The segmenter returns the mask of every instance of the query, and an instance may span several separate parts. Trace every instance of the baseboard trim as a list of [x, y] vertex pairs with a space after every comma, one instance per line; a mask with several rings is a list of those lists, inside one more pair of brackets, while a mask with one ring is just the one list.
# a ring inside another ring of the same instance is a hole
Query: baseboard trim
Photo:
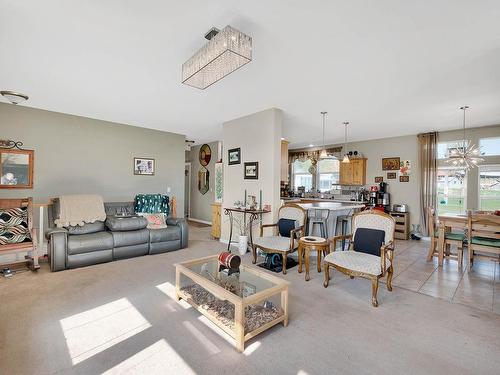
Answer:
[[192, 221], [204, 224], [211, 225], [212, 225], [212, 222], [211, 221], [207, 221], [199, 219], [191, 218], [191, 217], [186, 220], [191, 221]]

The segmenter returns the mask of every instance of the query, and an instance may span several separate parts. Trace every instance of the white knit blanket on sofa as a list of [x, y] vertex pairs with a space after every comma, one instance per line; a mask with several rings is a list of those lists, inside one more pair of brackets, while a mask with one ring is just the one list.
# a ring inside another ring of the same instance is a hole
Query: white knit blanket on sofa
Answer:
[[106, 219], [106, 215], [104, 207], [103, 198], [98, 195], [64, 195], [59, 197], [60, 206], [60, 210], [59, 218], [54, 221], [57, 227], [64, 227], [77, 225], [82, 226], [86, 223], [92, 223], [96, 221], [103, 221]]

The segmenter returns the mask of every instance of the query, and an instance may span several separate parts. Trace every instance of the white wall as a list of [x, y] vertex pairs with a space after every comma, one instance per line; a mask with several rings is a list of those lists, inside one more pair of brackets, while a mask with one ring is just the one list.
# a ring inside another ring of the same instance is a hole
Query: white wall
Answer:
[[[411, 224], [420, 223], [420, 169], [418, 163], [418, 145], [416, 136], [406, 136], [402, 137], [397, 137], [351, 143], [347, 144], [347, 151], [357, 151], [362, 153], [367, 159], [367, 169], [366, 188], [376, 184], [374, 178], [381, 175], [388, 184], [388, 190], [391, 195], [391, 204], [397, 204], [404, 203], [409, 205]], [[412, 166], [410, 178], [410, 182], [399, 182], [399, 178], [398, 173], [396, 179], [387, 180], [387, 172], [399, 172], [397, 171], [382, 171], [382, 158], [387, 157], [400, 157], [401, 160], [410, 160]]]
[[210, 162], [206, 167], [209, 173], [209, 191], [202, 195], [198, 189], [198, 173], [202, 167], [199, 161], [199, 152], [202, 145], [193, 146], [190, 151], [186, 153], [186, 161], [191, 162], [191, 179], [190, 202], [190, 218], [203, 221], [210, 222], [212, 221], [211, 212], [211, 205], [214, 201], [215, 197], [215, 164], [218, 160], [218, 142], [212, 142], [208, 144], [211, 150], [211, 154], [212, 156]]
[[[271, 204], [272, 213], [264, 215], [263, 219], [264, 223], [270, 223], [275, 221], [280, 203], [280, 160], [282, 125], [282, 110], [273, 108], [223, 123], [223, 138], [224, 190], [223, 207], [232, 207], [236, 201], [244, 201], [244, 191], [247, 190], [247, 195], [255, 195], [259, 200], [259, 190], [262, 189], [263, 199], [263, 204]], [[259, 162], [259, 180], [244, 179], [244, 162]], [[241, 164], [235, 165], [228, 165], [228, 159], [227, 150], [240, 147], [241, 151]], [[228, 217], [222, 213], [222, 222], [221, 239], [227, 241], [229, 237], [229, 226]], [[237, 240], [238, 233], [233, 233], [233, 240]], [[258, 233], [255, 227], [253, 233]]]

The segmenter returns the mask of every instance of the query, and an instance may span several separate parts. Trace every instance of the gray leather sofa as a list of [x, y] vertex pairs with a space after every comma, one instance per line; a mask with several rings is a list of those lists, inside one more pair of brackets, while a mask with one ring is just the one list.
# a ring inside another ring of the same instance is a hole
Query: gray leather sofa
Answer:
[[146, 228], [147, 220], [142, 217], [119, 218], [114, 215], [126, 213], [134, 214], [134, 202], [116, 202], [104, 204], [107, 217], [106, 222], [98, 221], [80, 226], [71, 226], [67, 228], [56, 228], [53, 221], [59, 217], [59, 203], [56, 198], [48, 210], [48, 220], [49, 228], [46, 233], [48, 241], [48, 252], [51, 271], [55, 271], [86, 266], [121, 259], [151, 254], [156, 254], [186, 248], [188, 241], [188, 227], [185, 219], [173, 218], [167, 218], [167, 228], [150, 230]]

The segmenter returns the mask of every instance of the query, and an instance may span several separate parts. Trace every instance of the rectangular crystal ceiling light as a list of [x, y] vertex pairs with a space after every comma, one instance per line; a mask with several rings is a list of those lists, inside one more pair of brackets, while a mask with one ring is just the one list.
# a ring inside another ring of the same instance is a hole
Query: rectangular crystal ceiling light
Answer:
[[252, 60], [252, 38], [230, 26], [226, 26], [203, 47], [182, 65], [182, 83], [201, 89], [204, 89], [223, 78]]

